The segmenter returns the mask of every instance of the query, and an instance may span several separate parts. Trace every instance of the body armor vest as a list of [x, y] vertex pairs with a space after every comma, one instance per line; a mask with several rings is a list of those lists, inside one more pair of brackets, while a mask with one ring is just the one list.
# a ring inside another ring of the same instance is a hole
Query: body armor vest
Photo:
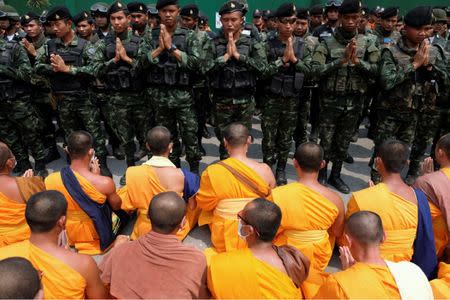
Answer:
[[[233, 58], [230, 58], [225, 65], [224, 68], [215, 73], [211, 81], [211, 87], [213, 88], [215, 95], [227, 97], [239, 97], [253, 94], [254, 90], [256, 87], [256, 77], [253, 71], [248, 68], [244, 63], [240, 62]], [[240, 55], [244, 55], [250, 58], [253, 45], [253, 41], [251, 37], [247, 36], [243, 36], [242, 42], [236, 45], [237, 50]], [[216, 53], [215, 54], [215, 58], [223, 56], [227, 51], [227, 46], [228, 40], [219, 37], [214, 39]]]
[[[18, 96], [23, 95], [30, 92], [30, 84], [21, 80], [17, 80], [9, 77], [5, 75], [0, 75], [0, 100], [7, 99], [13, 99]], [[14, 55], [15, 53], [21, 45], [16, 42], [12, 41], [13, 42], [6, 42], [3, 47], [0, 48], [0, 65], [1, 65], [15, 69], [16, 67], [14, 64]]]
[[[114, 91], [125, 91], [123, 90], [138, 92], [142, 90], [144, 86], [144, 81], [135, 74], [134, 73], [131, 65], [119, 59], [119, 62], [113, 65], [108, 71], [105, 76], [105, 83], [107, 88]], [[132, 36], [128, 42], [122, 41], [128, 57], [133, 59], [137, 57], [140, 41], [140, 37], [133, 35], [130, 31], [128, 34]], [[113, 59], [116, 54], [116, 38], [115, 34], [111, 33], [105, 38], [106, 49], [105, 47], [105, 55], [108, 60]]]
[[[296, 71], [295, 67], [292, 63], [288, 68], [284, 68], [276, 74], [272, 76], [269, 89], [271, 93], [285, 97], [291, 97], [298, 96], [300, 91], [303, 86], [304, 74], [300, 72]], [[284, 55], [285, 47], [287, 47], [277, 37], [269, 39], [268, 43], [268, 59], [269, 63], [275, 61]], [[299, 60], [303, 59], [305, 43], [299, 38], [294, 38], [293, 45], [295, 55]]]
[[[50, 77], [50, 81], [51, 87], [53, 92], [60, 93], [86, 91], [89, 85], [89, 81], [87, 79], [80, 76], [59, 72], [54, 74]], [[59, 54], [64, 61], [66, 65], [77, 67], [83, 66], [83, 51], [87, 44], [86, 40], [79, 38], [76, 47], [71, 47], [70, 51], [64, 51], [57, 45], [56, 39], [52, 39], [47, 42], [48, 52], [48, 63], [50, 63], [50, 54]]]
[[[163, 85], [183, 87], [187, 87], [191, 85], [191, 78], [189, 70], [179, 67], [177, 59], [171, 55], [166, 49], [160, 54], [158, 63], [151, 68], [146, 82], [156, 85]], [[191, 52], [187, 45], [186, 35], [188, 34], [188, 30], [181, 28], [176, 30], [176, 31], [172, 37], [172, 43], [181, 51], [190, 54]], [[153, 49], [159, 48], [159, 37], [160, 29], [158, 28], [151, 31], [151, 45]]]

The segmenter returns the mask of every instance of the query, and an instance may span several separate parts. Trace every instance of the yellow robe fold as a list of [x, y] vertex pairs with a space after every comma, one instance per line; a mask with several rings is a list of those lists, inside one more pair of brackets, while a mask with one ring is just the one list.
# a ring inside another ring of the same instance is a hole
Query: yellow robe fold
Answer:
[[315, 268], [321, 271], [326, 268], [332, 255], [335, 237], [329, 235], [328, 231], [338, 217], [339, 211], [336, 205], [319, 193], [304, 185], [297, 182], [275, 188], [272, 192], [274, 201], [280, 208], [282, 212], [282, 219], [280, 228], [274, 243], [279, 246], [286, 244], [294, 246], [309, 258], [311, 263], [310, 268]]
[[[141, 166], [129, 167], [126, 172], [127, 184], [117, 192], [122, 200], [122, 209], [129, 211], [132, 210], [137, 210], [137, 219], [132, 232], [131, 239], [136, 239], [151, 231], [151, 224], [147, 216], [148, 208], [153, 197], [158, 194], [167, 191], [161, 184], [156, 174], [153, 170], [151, 166], [145, 165], [141, 165]], [[188, 204], [186, 215], [185, 223], [182, 229], [176, 234], [181, 240], [185, 238], [193, 227], [196, 225], [200, 213], [200, 209], [191, 207]], [[182, 192], [178, 195], [182, 196]]]
[[[0, 192], [0, 247], [29, 239], [30, 231], [25, 218], [25, 211], [26, 203], [19, 203], [9, 198]], [[45, 187], [42, 178], [36, 177], [26, 178], [28, 177], [16, 178], [20, 193], [24, 201], [27, 201], [30, 196], [31, 192], [36, 193], [45, 190]]]
[[[96, 255], [102, 253], [100, 249], [100, 240], [93, 222], [90, 218], [80, 207], [77, 203], [70, 195], [63, 184], [61, 176], [59, 172], [51, 173], [45, 180], [45, 183], [47, 190], [56, 190], [62, 193], [65, 197], [68, 203], [66, 229], [70, 245], [75, 247], [80, 253], [92, 255]], [[73, 171], [83, 190], [91, 199], [100, 204], [104, 203], [106, 200], [106, 195], [101, 193], [86, 179], [76, 172]]]
[[211, 258], [211, 262], [208, 271], [208, 287], [215, 299], [251, 299], [266, 298], [285, 299], [302, 298], [301, 292], [294, 284], [290, 277], [274, 267], [254, 257], [252, 253], [249, 249], [241, 249], [236, 251], [219, 254]]
[[439, 265], [438, 278], [431, 281], [430, 282], [433, 291], [433, 295], [435, 299], [450, 299], [450, 264], [448, 264], [441, 262]]
[[[237, 249], [246, 248], [246, 243], [237, 236], [237, 214], [251, 199], [261, 197], [247, 186], [236, 179], [233, 174], [224, 167], [218, 164], [212, 164], [202, 174], [201, 178], [200, 189], [196, 196], [197, 205], [203, 210], [198, 221], [200, 226], [208, 224], [211, 231], [211, 241], [217, 252], [231, 251]], [[267, 195], [268, 200], [272, 200], [270, 191], [270, 187], [259, 174], [243, 163], [236, 159], [232, 158], [228, 158], [222, 162], [227, 164], [252, 181], [258, 186], [259, 190], [262, 194]]]
[[394, 279], [388, 268], [383, 266], [360, 263], [353, 264], [353, 266], [346, 270], [329, 275], [327, 279], [314, 298], [317, 299], [400, 299], [400, 294]]
[[86, 281], [83, 276], [71, 267], [66, 264], [55, 257], [30, 243], [31, 242], [27, 240], [15, 244], [4, 247], [0, 249], [0, 260], [11, 257], [22, 257], [30, 261], [36, 269], [43, 273], [42, 282], [44, 289], [44, 299], [84, 299], [85, 295]]

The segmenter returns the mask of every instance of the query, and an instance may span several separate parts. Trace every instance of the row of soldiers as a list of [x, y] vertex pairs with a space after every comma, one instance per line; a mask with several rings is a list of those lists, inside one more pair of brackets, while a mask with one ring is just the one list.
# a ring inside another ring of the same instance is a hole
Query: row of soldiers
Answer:
[[[144, 3], [134, 2], [126, 5], [118, 1], [109, 6], [99, 3], [73, 17], [66, 7], [54, 7], [40, 17], [29, 12], [19, 20], [27, 33], [23, 40], [13, 20], [18, 17], [12, 11], [2, 11], [0, 19], [5, 39], [0, 42], [3, 60], [0, 64], [2, 103], [0, 138], [10, 145], [18, 159], [19, 169], [29, 168], [28, 149], [33, 154], [37, 174], [46, 175], [45, 162], [57, 155], [54, 137], [42, 133], [52, 133], [52, 105], [58, 112], [58, 121], [66, 135], [78, 129], [85, 129], [92, 134], [103, 174], [110, 175], [106, 161], [105, 136], [99, 123], [102, 118], [115, 154], [120, 157], [119, 145], [124, 149], [127, 166], [133, 166], [135, 161], [146, 154], [143, 146], [145, 132], [156, 124], [166, 126], [173, 134], [174, 149], [170, 159], [179, 166], [183, 143], [191, 170], [198, 173], [201, 156], [201, 139], [204, 134], [209, 104], [212, 98], [215, 133], [220, 142], [220, 159], [227, 157], [222, 138], [223, 128], [231, 122], [243, 122], [250, 130], [256, 105], [262, 110], [263, 160], [271, 166], [276, 165], [276, 178], [279, 185], [286, 184], [285, 169], [293, 136], [297, 145], [307, 140], [306, 128], [310, 102], [314, 112], [311, 116], [313, 131], [318, 128], [327, 163], [332, 162], [331, 174], [327, 179], [327, 167], [322, 169], [320, 178], [322, 183], [328, 182], [342, 192], [349, 193], [350, 189], [340, 177], [343, 161], [349, 161], [348, 147], [362, 120], [363, 114], [370, 107], [375, 148], [388, 137], [397, 138], [411, 145], [416, 138], [410, 175], [415, 175], [421, 157], [435, 136], [445, 129], [449, 78], [447, 16], [444, 10], [418, 7], [405, 14], [402, 34], [396, 31], [398, 8], [388, 8], [377, 12], [379, 24], [372, 30], [366, 27], [371, 15], [358, 1], [329, 1], [321, 12], [327, 22], [319, 26], [320, 18], [312, 17], [306, 9], [297, 9], [293, 3], [284, 3], [276, 11], [263, 14], [257, 10], [254, 14], [254, 25], [245, 23], [246, 5], [236, 1], [226, 2], [219, 11], [222, 28], [216, 33], [202, 31], [207, 27], [205, 18], [200, 18], [197, 5], [188, 5], [180, 9], [176, 0], [161, 0], [150, 10]], [[42, 22], [47, 25], [49, 39], [38, 29]], [[310, 20], [314, 20], [317, 26], [312, 33], [307, 27]], [[136, 156], [135, 136], [143, 150]], [[377, 172], [373, 170], [372, 179], [377, 180]]]

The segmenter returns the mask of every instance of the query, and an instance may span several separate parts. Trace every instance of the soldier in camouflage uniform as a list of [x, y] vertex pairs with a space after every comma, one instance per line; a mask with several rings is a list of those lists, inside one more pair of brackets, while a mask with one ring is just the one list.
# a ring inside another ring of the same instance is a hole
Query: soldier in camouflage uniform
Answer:
[[[98, 78], [105, 84], [106, 88], [105, 95], [107, 100], [104, 106], [105, 117], [115, 133], [121, 140], [121, 144], [125, 151], [126, 163], [128, 167], [135, 165], [135, 159], [134, 155], [136, 150], [134, 139], [135, 135], [140, 142], [142, 139], [139, 134], [142, 134], [148, 130], [146, 115], [147, 111], [145, 101], [142, 95], [144, 85], [144, 81], [138, 70], [138, 54], [141, 38], [135, 35], [128, 28], [128, 17], [129, 13], [126, 5], [121, 2], [115, 2], [110, 6], [108, 14], [113, 30], [106, 38], [98, 42], [92, 52], [92, 63], [94, 67], [94, 74]], [[121, 184], [125, 184], [125, 174], [121, 179]]]
[[109, 33], [110, 32], [110, 28], [109, 21], [107, 13], [109, 8], [109, 4], [102, 2], [95, 2], [90, 8], [91, 15], [95, 22], [96, 29], [95, 31], [97, 35], [100, 40], [104, 39]]
[[130, 14], [131, 20], [130, 24], [133, 34], [137, 34], [138, 36], [143, 37], [149, 34], [151, 30], [148, 24], [148, 7], [142, 2], [131, 2], [126, 5]]
[[[324, 150], [324, 157], [327, 163], [331, 160], [333, 164], [328, 183], [343, 193], [349, 193], [350, 189], [340, 176], [343, 163], [347, 156], [348, 148], [363, 106], [363, 95], [367, 90], [367, 83], [366, 78], [375, 76], [378, 70], [377, 65], [379, 58], [379, 50], [375, 45], [373, 40], [357, 33], [360, 15], [361, 3], [356, 0], [345, 0], [339, 8], [339, 17], [341, 26], [337, 28], [330, 37], [324, 37], [315, 51], [311, 62], [314, 73], [320, 77], [321, 102], [320, 127], [320, 133], [321, 145]], [[324, 184], [327, 176], [327, 167], [319, 172], [319, 181]]]
[[100, 124], [100, 119], [98, 110], [89, 97], [88, 92], [89, 83], [93, 72], [93, 67], [88, 62], [93, 53], [88, 53], [89, 46], [88, 41], [78, 38], [72, 28], [72, 18], [67, 8], [62, 6], [58, 6], [51, 9], [47, 15], [47, 20], [55, 30], [56, 38], [50, 40], [40, 49], [36, 59], [35, 69], [37, 74], [44, 76], [50, 81], [52, 92], [57, 102], [57, 106], [60, 117], [61, 124], [67, 136], [74, 131], [84, 129], [90, 132], [94, 139], [94, 148], [100, 163], [100, 167], [102, 175], [107, 176], [112, 176], [107, 166], [105, 140]]
[[[380, 82], [383, 90], [380, 96], [380, 101], [378, 111], [378, 119], [374, 152], [373, 157], [377, 155], [378, 148], [382, 142], [388, 139], [397, 139], [411, 145], [416, 131], [419, 110], [424, 114], [430, 114], [430, 116], [424, 116], [423, 120], [428, 123], [424, 126], [429, 130], [433, 131], [433, 115], [438, 116], [436, 104], [438, 93], [437, 86], [446, 81], [446, 72], [440, 63], [439, 52], [436, 47], [430, 47], [427, 37], [427, 32], [430, 27], [432, 19], [431, 8], [427, 7], [418, 7], [408, 12], [405, 18], [406, 34], [396, 44], [383, 48], [380, 64]], [[375, 183], [380, 181], [379, 174], [372, 168], [371, 177]], [[423, 134], [422, 129], [419, 130]]]
[[[35, 167], [36, 175], [44, 177], [48, 175], [44, 162], [45, 152], [39, 130], [43, 127], [32, 104], [30, 106], [31, 98], [30, 100], [31, 85], [29, 84], [32, 68], [25, 49], [15, 41], [6, 41], [0, 38], [0, 139], [10, 147], [16, 158], [19, 168], [15, 170], [21, 173], [31, 167], [28, 156], [28, 152], [25, 146], [29, 146], [35, 161]], [[4, 16], [4, 12], [0, 11], [0, 17]]]
[[219, 12], [223, 26], [223, 30], [209, 43], [209, 47], [205, 52], [206, 56], [203, 60], [203, 70], [210, 80], [213, 97], [213, 102], [215, 114], [215, 133], [220, 143], [220, 158], [225, 159], [228, 155], [224, 147], [222, 132], [227, 125], [233, 122], [242, 122], [250, 131], [252, 126], [252, 119], [255, 107], [254, 95], [257, 75], [262, 74], [266, 68], [267, 60], [264, 44], [253, 38], [248, 33], [241, 31], [243, 22], [243, 13], [244, 9], [241, 4], [235, 1], [229, 1], [221, 7]]
[[177, 17], [179, 13], [178, 0], [159, 0], [156, 5], [161, 19], [161, 26], [152, 30], [151, 35], [146, 36], [141, 44], [140, 53], [145, 76], [149, 87], [147, 92], [151, 100], [155, 115], [155, 124], [167, 127], [171, 132], [174, 145], [173, 151], [170, 156], [175, 165], [180, 166], [181, 146], [179, 140], [180, 136], [186, 148], [186, 160], [189, 164], [191, 171], [195, 173], [199, 173], [199, 163], [201, 156], [199, 149], [197, 136], [198, 124], [193, 106], [192, 85], [192, 72], [198, 71], [199, 58], [200, 54], [199, 43], [194, 32], [177, 26]]
[[268, 85], [265, 89], [266, 95], [263, 107], [261, 124], [263, 135], [262, 143], [263, 157], [264, 162], [270, 166], [277, 163], [276, 170], [276, 177], [277, 185], [283, 185], [287, 184], [285, 170], [289, 152], [291, 148], [292, 136], [296, 125], [297, 119], [300, 92], [303, 86], [305, 74], [309, 72], [308, 60], [310, 59], [310, 52], [303, 39], [293, 36], [294, 26], [296, 19], [296, 9], [294, 4], [290, 3], [284, 3], [276, 10], [275, 15], [277, 18], [277, 34], [270, 37], [267, 42], [266, 48], [268, 63], [265, 76], [271, 76]]
[[4, 30], [3, 40], [4, 39], [8, 41], [12, 41], [21, 42], [26, 34], [16, 25], [19, 23], [20, 17], [15, 8], [9, 5], [0, 5], [0, 10], [4, 13], [2, 17], [0, 17], [0, 29]]

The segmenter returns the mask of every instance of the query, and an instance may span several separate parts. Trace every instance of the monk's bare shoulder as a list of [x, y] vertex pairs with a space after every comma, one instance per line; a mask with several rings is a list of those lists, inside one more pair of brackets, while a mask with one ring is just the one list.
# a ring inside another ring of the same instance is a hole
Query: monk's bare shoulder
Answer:
[[71, 262], [70, 266], [83, 276], [86, 280], [90, 277], [90, 273], [94, 271], [96, 272], [97, 270], [97, 265], [93, 258], [89, 255], [81, 254], [70, 252], [70, 256]]
[[342, 199], [339, 194], [328, 188], [319, 184], [320, 188], [320, 193], [337, 206], [340, 211], [344, 211], [344, 204]]

